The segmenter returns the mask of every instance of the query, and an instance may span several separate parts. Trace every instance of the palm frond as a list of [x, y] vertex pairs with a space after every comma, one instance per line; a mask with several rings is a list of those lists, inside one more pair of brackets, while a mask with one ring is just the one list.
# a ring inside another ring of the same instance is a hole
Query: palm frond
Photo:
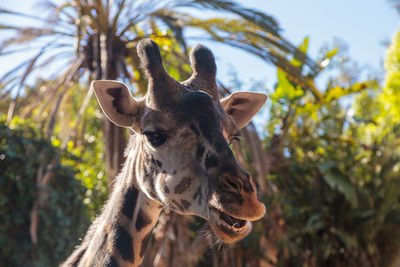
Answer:
[[34, 68], [36, 63], [43, 54], [45, 51], [43, 48], [40, 52], [27, 62], [27, 66], [19, 81], [19, 83], [16, 94], [11, 103], [7, 114], [7, 121], [9, 122], [13, 116], [20, 94], [22, 88], [26, 80], [32, 73], [33, 68]]
[[[156, 18], [160, 18], [163, 22], [167, 21], [183, 27], [192, 27], [203, 30], [209, 35], [206, 37], [191, 37], [197, 39], [206, 39], [220, 42], [256, 55], [268, 63], [272, 63], [286, 72], [290, 81], [310, 91], [320, 102], [323, 98], [322, 95], [309, 77], [314, 77], [320, 70], [319, 66], [303, 52], [282, 37], [266, 33], [261, 27], [242, 19], [215, 18], [203, 20], [195, 18], [187, 14], [177, 12], [164, 9], [151, 13]], [[291, 64], [292, 57], [302, 63], [301, 67]], [[304, 73], [303, 66], [307, 66], [308, 73]]]
[[19, 12], [3, 8], [0, 7], [0, 15], [3, 14], [11, 15], [20, 17], [32, 19], [45, 22], [46, 20], [47, 19], [30, 14]]
[[274, 35], [279, 36], [280, 29], [277, 21], [271, 16], [257, 10], [252, 9], [244, 7], [236, 2], [227, 0], [184, 0], [182, 1], [178, 1], [178, 4], [175, 6], [186, 7], [192, 7], [196, 8], [200, 7], [210, 9], [210, 10], [225, 11], [235, 14], [244, 19], [260, 27], [265, 31]]
[[[26, 48], [24, 47], [22, 48], [15, 49], [4, 51], [0, 51], [0, 57], [3, 56], [8, 56], [17, 53], [26, 52]], [[60, 43], [58, 44], [45, 45], [49, 48], [47, 49], [55, 49], [72, 47], [72, 44]], [[30, 46], [30, 49], [34, 51], [40, 49], [44, 47], [42, 46]]]
[[174, 37], [179, 43], [186, 55], [188, 51], [188, 50], [185, 38], [184, 39], [183, 28], [184, 24], [180, 23], [180, 20], [175, 17], [177, 16], [171, 16], [169, 11], [165, 9], [161, 9], [154, 12], [150, 14], [150, 15], [155, 17], [159, 19], [168, 26], [168, 27], [172, 32], [174, 36]]
[[7, 39], [3, 40], [0, 45], [0, 52], [10, 45], [27, 43], [41, 38], [50, 36], [51, 37], [59, 35], [66, 37], [74, 37], [74, 35], [67, 33], [53, 30], [49, 29], [44, 29], [28, 27], [24, 27], [8, 25], [0, 25], [0, 30], [12, 30], [16, 32], [16, 35]]
[[126, 0], [123, 0], [116, 4], [117, 5], [115, 14], [112, 20], [112, 26], [111, 28], [113, 32], [116, 32], [117, 30], [117, 24], [118, 26], [120, 16], [124, 13], [125, 9]]
[[49, 0], [45, 0], [43, 4], [46, 9], [50, 9], [53, 17], [55, 21], [62, 20], [60, 15], [63, 15], [67, 17], [70, 21], [67, 22], [70, 23], [74, 23], [77, 18], [76, 18], [75, 14], [69, 14], [67, 10], [77, 11], [73, 9], [70, 8], [73, 7], [73, 1], [65, 1], [65, 2], [61, 4], [57, 4]]
[[72, 81], [72, 80], [77, 78], [78, 77], [73, 77], [78, 73], [79, 69], [83, 64], [82, 60], [77, 59], [73, 62], [71, 62], [65, 66], [63, 71], [61, 71], [62, 74], [56, 79], [49, 84], [47, 92], [42, 100], [42, 103], [38, 103], [40, 104], [40, 109], [37, 114], [42, 114], [44, 111], [50, 104], [55, 98], [58, 93], [60, 87], [61, 88], [62, 87], [64, 83]]

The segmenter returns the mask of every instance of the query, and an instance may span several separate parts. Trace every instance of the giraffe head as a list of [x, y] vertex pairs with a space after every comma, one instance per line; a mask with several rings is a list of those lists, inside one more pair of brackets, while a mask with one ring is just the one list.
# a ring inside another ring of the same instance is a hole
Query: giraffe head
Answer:
[[228, 243], [243, 239], [251, 230], [251, 221], [257, 220], [265, 215], [265, 207], [258, 199], [255, 185], [251, 177], [239, 165], [229, 146], [230, 142], [258, 111], [266, 100], [266, 96], [258, 93], [242, 92], [232, 94], [226, 98], [220, 99], [216, 83], [216, 67], [214, 57], [210, 50], [200, 45], [192, 50], [191, 59], [193, 74], [187, 81], [179, 82], [170, 77], [164, 69], [159, 49], [155, 42], [148, 39], [138, 43], [137, 50], [149, 82], [147, 94], [141, 99], [135, 99], [123, 83], [112, 81], [96, 81], [92, 83], [99, 102], [106, 116], [117, 125], [130, 128], [135, 132], [134, 139], [137, 159], [135, 168], [136, 176], [135, 184], [148, 198], [158, 202], [180, 213], [199, 216], [208, 220], [211, 228], [219, 239]]

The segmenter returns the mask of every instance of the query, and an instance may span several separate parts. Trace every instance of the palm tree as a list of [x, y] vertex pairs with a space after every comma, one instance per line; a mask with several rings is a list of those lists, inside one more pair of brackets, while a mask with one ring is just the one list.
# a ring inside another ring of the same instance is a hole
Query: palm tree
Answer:
[[[6, 73], [0, 79], [0, 94], [2, 98], [13, 92], [13, 97], [8, 110], [8, 120], [12, 118], [15, 113], [25, 109], [22, 115], [28, 116], [32, 109], [47, 102], [52, 107], [46, 129], [47, 137], [52, 135], [57, 115], [62, 101], [68, 94], [73, 82], [95, 79], [121, 79], [135, 83], [139, 93], [144, 93], [143, 79], [132, 77], [131, 73], [138, 68], [135, 43], [139, 40], [148, 36], [161, 39], [174, 39], [180, 46], [174, 52], [179, 60], [185, 60], [188, 47], [183, 33], [184, 27], [194, 27], [204, 30], [207, 34], [202, 38], [207, 38], [249, 51], [274, 64], [291, 74], [294, 79], [307, 85], [305, 87], [313, 89], [299, 68], [293, 67], [288, 58], [295, 57], [309, 66], [309, 75], [314, 77], [320, 68], [304, 54], [280, 36], [277, 22], [270, 16], [255, 10], [243, 7], [232, 1], [220, 0], [134, 1], [121, 0], [117, 1], [87, 0], [63, 2], [58, 5], [50, 1], [44, 2], [51, 16], [45, 18], [4, 9], [0, 9], [0, 14], [28, 18], [44, 22], [42, 26], [23, 26], [1, 25], [0, 29], [16, 32], [14, 36], [3, 41], [0, 47], [0, 56], [26, 51], [28, 45], [37, 48], [37, 54]], [[123, 162], [122, 150], [125, 146], [124, 130], [104, 120], [107, 171], [110, 183]], [[38, 93], [27, 107], [19, 105], [19, 97], [29, 76], [57, 61], [63, 61], [62, 71], [56, 70], [54, 82], [43, 91]], [[195, 18], [180, 11], [183, 7], [188, 8], [209, 9], [228, 12], [238, 15], [236, 19], [223, 19], [219, 18], [204, 20]], [[92, 92], [88, 91], [79, 114], [83, 113]]]

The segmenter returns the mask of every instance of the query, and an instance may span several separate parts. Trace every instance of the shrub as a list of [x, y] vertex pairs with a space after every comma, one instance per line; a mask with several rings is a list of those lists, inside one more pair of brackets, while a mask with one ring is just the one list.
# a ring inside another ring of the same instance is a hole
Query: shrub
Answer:
[[[46, 202], [38, 209], [38, 241], [36, 245], [32, 243], [30, 235], [30, 215], [34, 201], [38, 195], [39, 189], [36, 183], [37, 171], [42, 160], [49, 162], [59, 156], [61, 152], [48, 141], [40, 137], [32, 127], [21, 126], [11, 129], [6, 125], [4, 119], [0, 119], [0, 248], [0, 266], [55, 266], [65, 259], [82, 236], [88, 225], [89, 221], [83, 201], [85, 189], [75, 177], [74, 169], [69, 166], [63, 166], [59, 163], [53, 164], [54, 176], [47, 185], [40, 189], [41, 193], [47, 194]], [[62, 157], [72, 157], [64, 152]], [[45, 156], [40, 157], [42, 150]]]

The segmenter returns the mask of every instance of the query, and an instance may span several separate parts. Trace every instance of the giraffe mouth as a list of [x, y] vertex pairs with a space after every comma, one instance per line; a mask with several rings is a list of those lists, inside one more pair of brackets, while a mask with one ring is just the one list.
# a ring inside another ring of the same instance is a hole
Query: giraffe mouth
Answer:
[[251, 222], [234, 217], [220, 210], [215, 208], [211, 208], [211, 215], [209, 221], [211, 228], [216, 235], [218, 239], [226, 243], [230, 243], [235, 242], [242, 239], [248, 235], [251, 230], [252, 226], [251, 227]]
[[218, 211], [217, 209], [217, 213], [219, 213], [219, 217], [220, 221], [223, 225], [228, 227], [233, 230], [239, 230], [243, 229], [246, 225], [247, 221], [236, 218], [229, 215], [221, 211]]
[[246, 227], [248, 222], [247, 220], [243, 220], [228, 214], [219, 209], [212, 207], [211, 209], [215, 219], [217, 220], [218, 224], [219, 224], [227, 228], [235, 231], [239, 231]]

